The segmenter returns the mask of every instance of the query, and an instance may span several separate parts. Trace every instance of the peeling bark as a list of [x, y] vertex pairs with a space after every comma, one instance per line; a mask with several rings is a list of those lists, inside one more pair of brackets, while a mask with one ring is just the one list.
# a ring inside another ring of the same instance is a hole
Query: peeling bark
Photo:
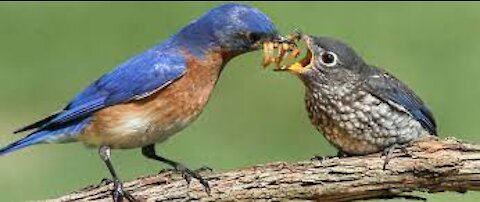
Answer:
[[[431, 193], [447, 191], [463, 192], [480, 189], [480, 145], [469, 144], [452, 138], [442, 139], [429, 138], [414, 143], [406, 149], [409, 153], [399, 150], [395, 151], [386, 169], [382, 169], [384, 159], [378, 153], [366, 156], [340, 158], [336, 157], [290, 164], [284, 162], [280, 162], [261, 165], [220, 173], [202, 173], [209, 181], [213, 191], [209, 197], [205, 192], [202, 187], [195, 179], [189, 187], [180, 175], [170, 172], [166, 172], [156, 175], [142, 177], [125, 183], [125, 188], [129, 191], [140, 201], [174, 201], [197, 200], [205, 201], [270, 200], [309, 200], [332, 201], [348, 201], [362, 199], [372, 199], [399, 196], [406, 192], [418, 191]], [[110, 184], [105, 186], [92, 186], [50, 201], [111, 201], [110, 190], [114, 185]]]

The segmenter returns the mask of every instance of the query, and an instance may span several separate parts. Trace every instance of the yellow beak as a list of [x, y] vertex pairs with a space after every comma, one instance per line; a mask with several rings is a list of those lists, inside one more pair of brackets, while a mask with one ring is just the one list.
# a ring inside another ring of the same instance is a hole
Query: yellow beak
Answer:
[[304, 70], [305, 69], [300, 62], [297, 62], [285, 68], [285, 70], [296, 74], [301, 74]]

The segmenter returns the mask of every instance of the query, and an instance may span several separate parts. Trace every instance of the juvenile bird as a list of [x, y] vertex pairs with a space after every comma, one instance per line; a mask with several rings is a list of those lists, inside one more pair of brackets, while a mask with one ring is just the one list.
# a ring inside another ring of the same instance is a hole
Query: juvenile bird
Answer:
[[129, 200], [135, 199], [123, 189], [122, 181], [118, 177], [111, 162], [110, 150], [140, 148], [145, 157], [166, 163], [186, 176], [187, 181], [192, 177], [198, 179], [209, 193], [209, 185], [199, 174], [174, 161], [157, 155], [153, 144], [162, 142], [186, 127], [196, 119], [204, 108], [225, 65], [234, 57], [260, 48], [264, 42], [271, 42], [280, 38], [273, 23], [266, 15], [257, 9], [245, 5], [230, 3], [216, 7], [180, 30], [170, 38], [146, 51], [133, 57], [98, 79], [76, 96], [65, 108], [54, 114], [22, 128], [14, 132], [32, 131], [29, 135], [1, 149], [0, 156], [29, 146], [44, 143], [60, 143], [78, 141], [99, 148], [99, 153], [112, 176], [114, 185], [112, 196], [115, 201], [120, 201], [125, 197]]
[[430, 135], [437, 136], [436, 124], [432, 114], [428, 108], [420, 98], [402, 82], [384, 70], [368, 64], [351, 48], [344, 43], [331, 38], [300, 35], [301, 41], [306, 42], [307, 50], [305, 58], [291, 65], [282, 67], [276, 70], [289, 72], [298, 76], [306, 87], [305, 101], [311, 123], [324, 134], [327, 140], [344, 154], [349, 155], [363, 155], [381, 151], [386, 153], [385, 167], [388, 162], [391, 153], [395, 147], [401, 147], [413, 140]]

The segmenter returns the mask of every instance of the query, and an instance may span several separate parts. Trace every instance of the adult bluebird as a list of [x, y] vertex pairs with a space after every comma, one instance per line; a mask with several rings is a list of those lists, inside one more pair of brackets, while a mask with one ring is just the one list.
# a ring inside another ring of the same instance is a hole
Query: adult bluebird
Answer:
[[344, 43], [334, 39], [325, 37], [316, 37], [299, 34], [299, 38], [307, 45], [307, 52], [305, 58], [291, 65], [281, 67], [277, 70], [288, 71], [299, 77], [306, 88], [305, 98], [306, 106], [312, 124], [323, 133], [327, 140], [344, 154], [351, 155], [363, 155], [381, 151], [386, 153], [385, 167], [388, 162], [394, 147], [401, 147], [414, 140], [427, 136], [436, 136], [436, 124], [432, 114], [428, 108], [420, 98], [402, 82], [384, 70], [368, 64], [351, 48]]
[[247, 52], [259, 49], [263, 43], [272, 42], [280, 38], [273, 23], [266, 15], [257, 9], [245, 5], [230, 3], [216, 7], [181, 29], [169, 39], [131, 58], [94, 82], [77, 95], [65, 108], [52, 115], [19, 129], [15, 133], [31, 131], [27, 136], [1, 149], [0, 156], [29, 146], [44, 143], [61, 143], [79, 141], [91, 146], [98, 147], [100, 155], [112, 176], [114, 187], [112, 194], [114, 201], [121, 201], [124, 197], [131, 201], [135, 199], [123, 189], [122, 181], [118, 177], [111, 162], [110, 150], [140, 148], [145, 157], [166, 163], [186, 176], [187, 182], [192, 177], [198, 179], [209, 193], [209, 185], [198, 173], [187, 168], [181, 164], [156, 154], [154, 145], [164, 141], [184, 128], [197, 119], [205, 106], [224, 67], [230, 59]]

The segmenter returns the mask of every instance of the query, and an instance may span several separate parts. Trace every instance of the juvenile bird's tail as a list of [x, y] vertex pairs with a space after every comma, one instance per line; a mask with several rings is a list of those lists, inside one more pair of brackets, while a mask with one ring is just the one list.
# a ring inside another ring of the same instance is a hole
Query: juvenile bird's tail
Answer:
[[48, 135], [45, 131], [38, 131], [40, 132], [35, 132], [25, 137], [6, 146], [0, 149], [0, 156], [2, 156], [25, 147], [41, 143], [45, 141]]

